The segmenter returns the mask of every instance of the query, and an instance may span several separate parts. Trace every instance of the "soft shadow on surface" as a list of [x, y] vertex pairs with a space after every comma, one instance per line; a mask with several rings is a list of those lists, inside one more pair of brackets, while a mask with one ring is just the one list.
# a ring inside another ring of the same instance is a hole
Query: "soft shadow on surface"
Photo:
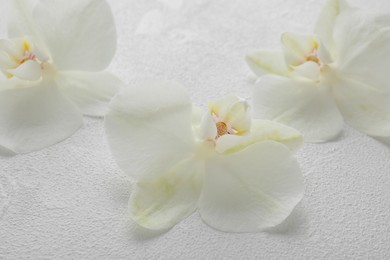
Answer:
[[305, 135], [303, 138], [305, 143], [312, 144], [322, 145], [324, 144], [331, 143], [335, 143], [345, 140], [347, 136], [347, 134], [344, 128], [343, 127], [342, 131], [332, 138], [328, 140], [326, 140], [321, 141], [315, 140], [305, 139]]
[[252, 85], [252, 86], [256, 84], [257, 80], [259, 79], [253, 72], [249, 71], [248, 71], [246, 79], [247, 82]]
[[298, 206], [299, 207], [295, 208], [288, 218], [280, 224], [272, 228], [265, 230], [266, 233], [280, 235], [295, 235], [295, 234], [304, 232], [303, 228], [304, 229], [307, 223], [307, 220], [302, 208]]
[[4, 147], [0, 146], [0, 157], [11, 157], [17, 155], [17, 154], [10, 150]]
[[132, 181], [127, 178], [123, 177], [115, 177], [117, 178], [112, 178], [110, 184], [111, 185], [110, 194], [109, 194], [116, 205], [120, 207], [127, 207], [128, 201], [130, 197], [132, 188]]

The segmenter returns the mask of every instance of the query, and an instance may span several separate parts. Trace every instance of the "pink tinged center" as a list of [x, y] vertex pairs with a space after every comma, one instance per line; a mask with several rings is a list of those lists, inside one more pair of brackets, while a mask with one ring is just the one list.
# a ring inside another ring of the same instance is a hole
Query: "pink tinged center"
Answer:
[[312, 61], [313, 62], [318, 63], [316, 64], [321, 65], [321, 63], [318, 57], [318, 51], [316, 47], [306, 58], [306, 62]]
[[26, 51], [25, 55], [21, 57], [20, 62], [19, 60], [19, 64], [22, 64], [29, 60], [36, 61], [37, 61], [37, 58], [35, 54], [30, 52]]

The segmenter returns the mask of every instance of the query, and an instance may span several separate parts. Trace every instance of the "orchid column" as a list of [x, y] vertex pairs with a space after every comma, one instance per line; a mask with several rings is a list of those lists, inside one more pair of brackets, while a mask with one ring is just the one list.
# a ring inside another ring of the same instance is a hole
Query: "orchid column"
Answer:
[[116, 34], [114, 20], [108, 4], [103, 0], [39, 0], [34, 7], [31, 1], [15, 0], [12, 4], [9, 17], [9, 39], [0, 39], [0, 70], [3, 77], [0, 77], [0, 147], [16, 153], [25, 153], [40, 149], [56, 143], [72, 135], [82, 124], [82, 115], [103, 116], [106, 109], [106, 105], [117, 91], [121, 83], [115, 76], [108, 72], [104, 71], [111, 61], [116, 49]]

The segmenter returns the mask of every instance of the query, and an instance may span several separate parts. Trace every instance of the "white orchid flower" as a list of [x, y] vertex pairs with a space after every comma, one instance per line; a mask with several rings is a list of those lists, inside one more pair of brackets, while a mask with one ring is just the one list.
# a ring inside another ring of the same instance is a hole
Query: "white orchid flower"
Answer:
[[9, 16], [9, 39], [0, 39], [0, 71], [3, 76], [0, 80], [0, 147], [16, 153], [24, 153], [40, 149], [58, 142], [70, 136], [82, 125], [82, 114], [94, 116], [104, 116], [109, 100], [116, 94], [121, 83], [114, 75], [103, 70], [108, 66], [112, 59], [116, 48], [116, 33], [112, 13], [105, 0], [40, 0], [32, 9], [32, 2], [20, 0], [13, 0]]
[[142, 227], [153, 230], [167, 230], [198, 209], [204, 221], [212, 227], [223, 231], [240, 232], [250, 232], [263, 230], [281, 223], [292, 211], [303, 195], [303, 182], [299, 167], [291, 152], [302, 143], [302, 135], [294, 129], [271, 121], [259, 120], [250, 121], [247, 102], [236, 97], [228, 97], [209, 104], [209, 110], [203, 114], [193, 107], [187, 94], [181, 86], [172, 82], [155, 82], [142, 84], [124, 89], [112, 100], [109, 111], [105, 119], [107, 139], [115, 159], [122, 170], [134, 179], [135, 183], [129, 204], [131, 218]]
[[263, 50], [252, 53], [247, 56], [247, 62], [253, 71], [260, 77], [255, 87], [254, 98], [254, 113], [256, 117], [272, 119], [292, 126], [303, 132], [305, 140], [316, 142], [328, 141], [335, 138], [341, 133], [344, 121], [358, 130], [371, 136], [385, 138], [390, 136], [390, 82], [388, 78], [388, 72], [390, 65], [390, 22], [389, 15], [375, 15], [349, 7], [344, 0], [330, 0], [325, 6], [315, 27], [315, 35], [304, 35], [289, 33], [283, 34], [281, 40], [284, 51], [275, 51]]

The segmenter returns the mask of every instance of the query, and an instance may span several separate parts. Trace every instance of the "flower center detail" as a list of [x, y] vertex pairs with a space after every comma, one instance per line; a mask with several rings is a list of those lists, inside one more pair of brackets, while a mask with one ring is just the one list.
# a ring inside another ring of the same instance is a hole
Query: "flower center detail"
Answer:
[[[208, 104], [210, 115], [211, 117], [206, 125], [208, 125], [208, 129], [214, 129], [208, 135], [206, 139], [216, 141], [221, 137], [225, 135], [242, 135], [246, 134], [249, 130], [251, 122], [250, 116], [248, 113], [248, 105], [246, 101], [235, 96], [230, 96], [219, 100], [213, 101]], [[211, 123], [215, 126], [210, 126]]]
[[306, 62], [310, 62], [311, 61], [317, 63], [319, 65], [321, 65], [321, 62], [319, 58], [318, 57], [318, 50], [315, 48], [312, 53], [309, 54], [306, 59]]
[[217, 137], [215, 138], [218, 138], [226, 134], [229, 134], [228, 127], [226, 123], [224, 122], [218, 122], [216, 123], [217, 133]]
[[8, 78], [13, 78], [14, 76], [25, 80], [37, 80], [40, 78], [45, 65], [49, 61], [49, 57], [43, 53], [26, 38], [19, 39], [3, 40], [3, 43], [0, 47], [0, 71]]

